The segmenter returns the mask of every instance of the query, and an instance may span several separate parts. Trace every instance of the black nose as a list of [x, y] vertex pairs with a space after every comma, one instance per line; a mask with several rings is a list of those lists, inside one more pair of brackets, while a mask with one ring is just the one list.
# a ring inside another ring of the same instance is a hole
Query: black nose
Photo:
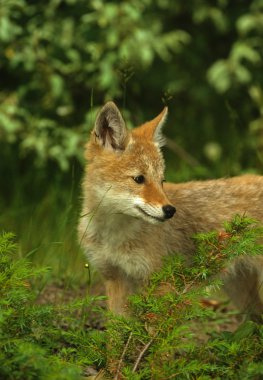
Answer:
[[176, 211], [175, 207], [174, 207], [171, 205], [166, 205], [162, 207], [164, 213], [164, 217], [167, 219], [172, 218]]

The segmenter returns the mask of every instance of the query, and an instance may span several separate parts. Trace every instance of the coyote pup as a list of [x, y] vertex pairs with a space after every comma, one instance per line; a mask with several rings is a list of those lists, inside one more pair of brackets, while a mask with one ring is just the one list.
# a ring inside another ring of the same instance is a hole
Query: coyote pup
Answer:
[[[224, 221], [230, 219], [239, 212], [263, 221], [263, 176], [247, 175], [234, 178], [191, 182], [179, 184], [164, 183], [164, 160], [160, 149], [164, 143], [161, 131], [167, 115], [167, 107], [154, 119], [130, 131], [126, 127], [120, 111], [113, 102], [107, 102], [98, 115], [86, 151], [87, 166], [83, 183], [83, 207], [79, 227], [80, 241], [90, 261], [100, 272], [104, 278], [109, 309], [115, 313], [121, 314], [125, 313], [125, 306], [128, 295], [134, 292], [148, 279], [152, 272], [161, 268], [163, 256], [175, 252], [183, 253], [189, 257], [194, 253], [195, 249], [192, 237], [195, 233], [219, 229]], [[263, 280], [263, 258], [253, 258], [239, 259], [230, 271], [231, 275], [225, 279], [225, 289], [240, 309], [253, 308], [253, 314], [258, 315], [263, 313], [263, 299], [260, 294], [260, 287]]]

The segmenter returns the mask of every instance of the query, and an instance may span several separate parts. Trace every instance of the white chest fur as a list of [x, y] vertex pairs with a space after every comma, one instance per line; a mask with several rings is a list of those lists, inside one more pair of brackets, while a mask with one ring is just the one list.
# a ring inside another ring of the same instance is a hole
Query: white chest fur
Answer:
[[91, 263], [97, 268], [102, 269], [109, 266], [117, 267], [123, 271], [127, 275], [137, 279], [148, 277], [152, 270], [152, 263], [145, 250], [145, 245], [141, 239], [142, 221], [136, 218], [123, 215], [97, 215], [87, 220], [82, 220], [85, 233], [85, 251]]

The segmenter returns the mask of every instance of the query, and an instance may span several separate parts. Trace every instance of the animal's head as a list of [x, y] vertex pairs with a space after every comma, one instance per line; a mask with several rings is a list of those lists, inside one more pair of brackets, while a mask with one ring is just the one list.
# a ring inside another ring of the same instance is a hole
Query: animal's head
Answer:
[[165, 143], [161, 131], [167, 115], [167, 107], [154, 119], [130, 131], [126, 127], [122, 116], [116, 105], [112, 102], [108, 102], [101, 110], [98, 115], [87, 147], [88, 171], [88, 181], [86, 185], [93, 191], [93, 195], [101, 205], [109, 208], [109, 212], [125, 214], [144, 219], [148, 222], [155, 223], [167, 220], [174, 215], [175, 209], [170, 203], [163, 189], [164, 175], [164, 161], [160, 148]]

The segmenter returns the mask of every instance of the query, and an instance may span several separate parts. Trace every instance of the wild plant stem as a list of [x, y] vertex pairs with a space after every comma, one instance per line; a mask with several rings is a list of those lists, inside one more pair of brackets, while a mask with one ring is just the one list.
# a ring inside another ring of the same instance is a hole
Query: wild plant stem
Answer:
[[132, 373], [135, 373], [137, 370], [141, 360], [142, 360], [142, 358], [145, 353], [153, 342], [156, 336], [156, 334], [144, 347], [140, 353], [136, 361], [132, 370]]
[[120, 370], [121, 372], [121, 366], [126, 353], [131, 339], [133, 333], [132, 332], [130, 333], [124, 348], [120, 359], [118, 365], [117, 371], [115, 376], [114, 379], [115, 380], [119, 380]]

